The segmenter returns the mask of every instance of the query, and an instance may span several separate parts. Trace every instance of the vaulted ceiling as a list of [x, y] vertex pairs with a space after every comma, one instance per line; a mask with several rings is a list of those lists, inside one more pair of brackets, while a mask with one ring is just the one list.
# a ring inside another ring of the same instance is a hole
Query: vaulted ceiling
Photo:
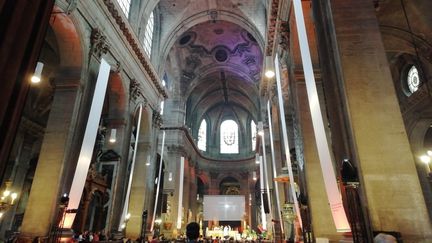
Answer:
[[253, 35], [235, 23], [221, 20], [210, 21], [195, 25], [184, 32], [176, 41], [169, 54], [170, 63], [176, 63], [175, 68], [171, 68], [171, 74], [175, 73], [178, 90], [181, 96], [185, 98], [187, 106], [187, 123], [192, 126], [205, 117], [212, 118], [214, 125], [227, 118], [239, 121], [250, 118], [257, 119], [259, 108], [258, 88], [261, 77], [261, 72], [263, 56], [260, 46]]
[[258, 94], [257, 89], [261, 74], [262, 54], [259, 46], [252, 35], [237, 25], [226, 21], [210, 21], [193, 27], [180, 37], [176, 43], [173, 53], [176, 57], [184, 61], [179, 61], [181, 70], [180, 87], [182, 96], [187, 97], [187, 116], [190, 123], [199, 122], [205, 115], [217, 118], [219, 120], [227, 116], [238, 121], [244, 112], [251, 117], [256, 117], [258, 110]]

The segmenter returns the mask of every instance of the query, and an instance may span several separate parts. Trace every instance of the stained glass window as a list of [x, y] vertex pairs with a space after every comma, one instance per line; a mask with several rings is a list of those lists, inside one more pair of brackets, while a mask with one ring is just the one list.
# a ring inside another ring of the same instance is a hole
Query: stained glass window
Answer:
[[220, 153], [228, 154], [237, 153], [239, 152], [238, 139], [238, 127], [237, 123], [233, 120], [226, 120], [224, 121], [223, 121], [220, 127]]

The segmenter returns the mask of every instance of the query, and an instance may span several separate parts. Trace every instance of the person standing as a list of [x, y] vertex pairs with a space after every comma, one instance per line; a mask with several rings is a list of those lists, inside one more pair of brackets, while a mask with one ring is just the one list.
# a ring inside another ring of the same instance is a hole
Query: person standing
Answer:
[[189, 243], [194, 243], [198, 242], [199, 232], [200, 227], [198, 223], [194, 222], [190, 222], [186, 227], [186, 234], [187, 238], [186, 242]]

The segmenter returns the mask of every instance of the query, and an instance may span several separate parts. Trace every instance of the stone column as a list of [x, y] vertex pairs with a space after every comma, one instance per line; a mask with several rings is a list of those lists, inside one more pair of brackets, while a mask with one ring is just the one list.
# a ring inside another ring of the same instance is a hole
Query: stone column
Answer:
[[167, 127], [173, 127], [183, 126], [185, 121], [186, 114], [185, 107], [184, 108], [185, 101], [180, 97], [174, 97], [166, 100], [165, 101], [165, 113], [168, 115], [164, 115], [164, 125]]
[[123, 116], [127, 117], [131, 117], [131, 119], [126, 119], [125, 123], [120, 123], [120, 137], [119, 141], [124, 141], [121, 145], [121, 154], [123, 163], [118, 163], [118, 172], [116, 176], [113, 191], [112, 206], [110, 220], [110, 226], [111, 232], [117, 232], [121, 224], [122, 224], [121, 219], [124, 207], [127, 190], [127, 186], [129, 182], [129, 164], [132, 160], [133, 153], [133, 144], [136, 142], [131, 140], [132, 131], [138, 124], [139, 108], [142, 104], [142, 111], [143, 115], [147, 104], [147, 101], [143, 95], [141, 84], [136, 79], [130, 79], [128, 94], [129, 101], [128, 105], [125, 109]]
[[153, 178], [153, 173], [156, 169], [155, 163], [151, 163], [151, 166], [145, 166], [146, 158], [149, 153], [148, 148], [142, 148], [145, 146], [141, 146], [141, 150], [137, 153], [136, 160], [133, 172], [133, 177], [130, 194], [129, 208], [128, 212], [131, 216], [127, 224], [125, 233], [127, 238], [133, 239], [137, 239], [140, 235], [141, 231], [142, 219], [142, 214], [145, 209], [149, 210], [148, 211], [148, 218], [151, 218], [153, 209], [146, 203], [149, 198], [153, 198], [153, 189], [154, 183]]
[[[170, 209], [169, 216], [167, 213], [167, 221], [172, 223], [172, 231], [173, 237], [180, 233], [183, 228], [184, 230], [184, 224], [182, 223], [180, 231], [177, 228], [178, 211], [179, 201], [180, 195], [179, 186], [181, 182], [180, 173], [180, 166], [181, 156], [185, 157], [185, 178], [187, 173], [186, 171], [188, 162], [184, 149], [180, 146], [170, 145], [172, 146], [167, 147], [167, 161], [171, 161], [166, 164], [165, 170], [173, 172], [173, 180], [163, 185], [165, 190], [173, 191], [172, 196], [168, 196], [168, 204], [170, 205]], [[187, 201], [188, 194], [186, 193], [189, 189], [188, 188], [187, 180], [184, 180], [183, 187], [183, 202]], [[182, 214], [182, 222], [187, 222], [187, 214]], [[184, 208], [185, 213], [187, 213], [188, 207], [184, 202], [182, 205], [182, 209]], [[166, 134], [171, 137], [170, 133], [175, 133], [178, 131], [172, 131]]]
[[366, 198], [366, 206], [369, 212], [372, 227], [374, 231], [394, 231], [401, 232], [404, 242], [428, 242], [432, 237], [432, 228], [428, 216], [413, 158], [401, 115], [390, 71], [380, 33], [379, 24], [372, 4], [366, 0], [335, 0], [330, 3], [334, 25], [335, 46], [338, 50], [338, 68], [343, 79], [346, 106], [348, 107], [351, 129], [355, 139], [356, 153], [360, 175], [360, 181], [365, 188]]
[[140, 133], [136, 155], [135, 165], [133, 171], [133, 176], [130, 194], [129, 208], [129, 212], [131, 216], [127, 224], [126, 231], [126, 237], [132, 239], [136, 239], [140, 237], [142, 221], [142, 213], [146, 208], [148, 211], [148, 220], [153, 216], [153, 209], [150, 201], [153, 197], [154, 189], [154, 174], [159, 172], [157, 167], [156, 169], [156, 158], [147, 167], [146, 163], [148, 155], [151, 155], [150, 146], [151, 137], [152, 137], [149, 123], [151, 127], [151, 113], [147, 107], [143, 112], [141, 123]]
[[[257, 191], [256, 185], [257, 181], [251, 180], [250, 184], [249, 185], [249, 190], [251, 197], [250, 216], [249, 215], [250, 220], [249, 225], [251, 228], [252, 229], [256, 229], [258, 225], [258, 214], [261, 214], [261, 212], [258, 207], [258, 204], [262, 204], [260, 202], [260, 198], [259, 196], [257, 201], [256, 194], [261, 192], [260, 191], [260, 190]], [[259, 177], [259, 171], [257, 174], [257, 179], [261, 179]]]
[[64, 67], [59, 72], [56, 82], [56, 89], [53, 100], [38, 162], [21, 229], [21, 237], [32, 239], [36, 236], [47, 236], [57, 210], [57, 202], [62, 179], [62, 172], [64, 165], [65, 158], [67, 158], [66, 149], [69, 145], [70, 137], [74, 131], [73, 115], [78, 102], [78, 88], [80, 81], [80, 71], [73, 67], [69, 68]]
[[193, 162], [189, 160], [188, 167], [188, 175], [185, 174], [185, 180], [187, 179], [189, 186], [189, 193], [187, 205], [189, 205], [189, 209], [191, 210], [192, 214], [191, 222], [192, 220], [198, 223], [200, 223], [196, 221], [198, 212], [197, 211], [197, 201], [196, 197], [197, 193], [197, 184], [195, 166]]
[[209, 183], [208, 194], [211, 195], [219, 195], [220, 193], [220, 191], [218, 182], [217, 178], [218, 180], [219, 173], [217, 172], [211, 172], [213, 171], [209, 172], [210, 177], [208, 178], [210, 179]]
[[190, 196], [191, 198], [192, 183], [193, 183], [191, 179], [191, 161], [185, 159], [184, 177], [183, 188], [183, 206], [185, 214], [183, 218], [184, 225], [181, 227], [186, 226], [186, 225], [189, 221], [194, 219], [189, 217], [190, 210], [192, 210], [191, 205]]
[[[127, 169], [129, 161], [130, 161], [129, 154], [131, 142], [130, 140], [131, 136], [131, 128], [133, 119], [126, 119], [128, 120], [119, 119], [114, 123], [113, 128], [117, 128], [117, 141], [113, 144], [108, 144], [108, 149], [112, 149], [115, 151], [119, 151], [120, 156], [120, 160], [116, 162], [117, 173], [113, 175], [113, 181], [110, 189], [111, 191], [111, 203], [107, 217], [109, 217], [108, 224], [106, 226], [106, 230], [110, 230], [112, 232], [118, 231], [121, 216], [124, 204], [125, 191], [126, 189], [125, 185], [127, 185], [128, 173]], [[126, 124], [127, 120], [130, 123]]]
[[312, 223], [312, 227], [315, 237], [328, 238], [335, 241], [343, 236], [336, 232], [335, 224], [334, 224], [326, 193], [321, 167], [316, 146], [315, 138], [307, 96], [304, 80], [296, 82], [296, 96], [299, 121], [301, 124], [301, 130], [303, 137], [304, 155], [306, 184], [308, 191], [309, 201]]
[[247, 226], [251, 226], [256, 220], [254, 212], [255, 206], [255, 186], [256, 180], [253, 180], [253, 172], [248, 173], [246, 193], [247, 194], [246, 199], [246, 214], [247, 214], [245, 219], [247, 222]]

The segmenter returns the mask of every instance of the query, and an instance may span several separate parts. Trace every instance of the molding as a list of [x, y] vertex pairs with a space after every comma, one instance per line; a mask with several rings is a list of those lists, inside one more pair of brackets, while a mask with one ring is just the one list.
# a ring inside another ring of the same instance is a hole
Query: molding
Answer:
[[[279, 6], [280, 0], [271, 0], [269, 6], [270, 8], [268, 12], [267, 25], [267, 40], [265, 48], [265, 52], [263, 55], [263, 60], [265, 60], [267, 55], [268, 56], [273, 56], [274, 51], [275, 47], [275, 39], [277, 38], [278, 30], [277, 28], [279, 12], [280, 7]], [[268, 78], [263, 77], [262, 79], [262, 83], [260, 86], [260, 95], [263, 96], [267, 96], [268, 94], [268, 87], [269, 83]], [[265, 63], [263, 63], [264, 67]]]
[[270, 5], [271, 7], [269, 13], [267, 30], [268, 30], [267, 36], [266, 51], [266, 55], [268, 56], [272, 56], [274, 51], [274, 44], [276, 36], [277, 31], [276, 27], [278, 20], [279, 4], [280, 0], [272, 0]]

